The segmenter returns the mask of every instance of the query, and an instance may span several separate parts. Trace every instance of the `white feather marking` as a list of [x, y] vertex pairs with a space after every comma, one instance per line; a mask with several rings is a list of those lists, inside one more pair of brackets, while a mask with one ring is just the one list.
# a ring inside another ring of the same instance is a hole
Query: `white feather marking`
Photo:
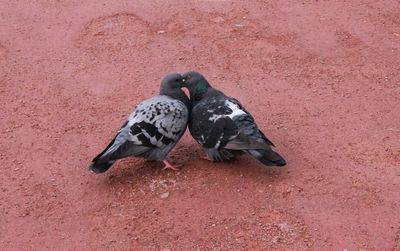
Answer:
[[232, 101], [226, 100], [225, 103], [226, 106], [232, 110], [232, 112], [231, 114], [227, 114], [217, 115], [215, 114], [209, 118], [209, 120], [214, 122], [220, 118], [223, 117], [228, 117], [232, 119], [237, 116], [241, 115], [246, 114], [242, 109], [240, 109], [238, 105], [231, 102]]
[[217, 142], [214, 148], [217, 149], [218, 149], [221, 143], [221, 141], [223, 137], [224, 134], [222, 133]]

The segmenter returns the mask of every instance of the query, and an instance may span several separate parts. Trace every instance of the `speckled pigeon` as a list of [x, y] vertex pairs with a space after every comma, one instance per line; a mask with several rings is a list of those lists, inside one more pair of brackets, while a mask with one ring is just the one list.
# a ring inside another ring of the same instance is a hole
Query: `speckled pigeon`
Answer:
[[190, 101], [182, 90], [183, 78], [180, 74], [169, 74], [161, 81], [160, 94], [144, 101], [137, 105], [135, 109], [123, 125], [109, 145], [97, 156], [93, 159], [89, 169], [96, 173], [102, 173], [106, 171], [119, 159], [131, 156], [140, 156], [150, 160], [164, 161], [164, 169], [168, 168], [178, 170], [165, 159], [167, 155], [177, 143], [185, 131], [188, 122]]
[[274, 148], [274, 144], [258, 128], [252, 115], [242, 106], [238, 100], [227, 96], [222, 92], [211, 87], [207, 80], [199, 73], [194, 71], [190, 71], [182, 75], [185, 79], [184, 86], [190, 91], [191, 111], [191, 115], [189, 123], [189, 129], [194, 139], [202, 146], [206, 153], [208, 159], [217, 161], [228, 160], [243, 152], [251, 155], [265, 165], [270, 166], [283, 166], [287, 163]]

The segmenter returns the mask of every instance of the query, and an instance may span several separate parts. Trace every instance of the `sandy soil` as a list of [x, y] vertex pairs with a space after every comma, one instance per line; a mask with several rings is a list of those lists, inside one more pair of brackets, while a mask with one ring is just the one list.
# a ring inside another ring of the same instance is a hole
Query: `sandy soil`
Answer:
[[[178, 1], [35, 0], [31, 1], [1, 1], [0, 6], [0, 133], [1, 137], [0, 150], [0, 246], [5, 250], [300, 250], [400, 250], [400, 24], [398, 2], [394, 0], [368, 1], [289, 1], [238, 1], [210, 0]], [[204, 73], [216, 87], [239, 99], [255, 117], [259, 125], [277, 146], [289, 163], [284, 169], [265, 167], [247, 156], [233, 162], [212, 164], [199, 158], [201, 150], [187, 133], [171, 155], [173, 162], [185, 164], [180, 172], [162, 171], [161, 164], [137, 159], [123, 160], [103, 176], [87, 172], [88, 163], [108, 142], [136, 104], [158, 92], [160, 78], [168, 72], [196, 69]]]

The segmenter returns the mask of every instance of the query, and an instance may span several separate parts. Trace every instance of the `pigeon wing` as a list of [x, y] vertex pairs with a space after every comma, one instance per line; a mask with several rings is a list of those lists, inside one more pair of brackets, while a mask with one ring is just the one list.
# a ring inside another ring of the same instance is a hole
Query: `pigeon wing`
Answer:
[[186, 127], [188, 116], [188, 111], [185, 105], [180, 101], [164, 96], [157, 96], [139, 104], [119, 131], [116, 136], [106, 149], [92, 161], [107, 161], [120, 159], [129, 156], [137, 156], [142, 155], [149, 151], [156, 149], [161, 149], [175, 144], [182, 135]]

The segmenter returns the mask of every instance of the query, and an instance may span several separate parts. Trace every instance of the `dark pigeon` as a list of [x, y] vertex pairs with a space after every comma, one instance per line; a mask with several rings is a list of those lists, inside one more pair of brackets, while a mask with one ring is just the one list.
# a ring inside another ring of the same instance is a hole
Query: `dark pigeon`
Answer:
[[263, 133], [257, 126], [254, 119], [250, 113], [245, 110], [238, 100], [227, 96], [222, 92], [211, 87], [207, 80], [199, 73], [194, 71], [190, 71], [182, 75], [185, 79], [184, 86], [190, 91], [191, 111], [189, 125], [189, 129], [193, 137], [204, 149], [209, 159], [217, 161], [228, 160], [233, 158], [240, 153], [248, 153], [265, 165], [270, 166], [285, 166], [286, 162], [280, 154], [275, 150], [274, 145]]
[[172, 150], [182, 136], [186, 128], [188, 122], [190, 101], [182, 90], [183, 78], [180, 74], [169, 74], [162, 80], [160, 90], [160, 95], [153, 97], [142, 102], [138, 105], [123, 125], [109, 145], [98, 155], [93, 159], [89, 169], [96, 173], [102, 173], [108, 170], [117, 160], [130, 156], [140, 156], [150, 160], [164, 161], [165, 168], [177, 169], [166, 160], [167, 154]]

